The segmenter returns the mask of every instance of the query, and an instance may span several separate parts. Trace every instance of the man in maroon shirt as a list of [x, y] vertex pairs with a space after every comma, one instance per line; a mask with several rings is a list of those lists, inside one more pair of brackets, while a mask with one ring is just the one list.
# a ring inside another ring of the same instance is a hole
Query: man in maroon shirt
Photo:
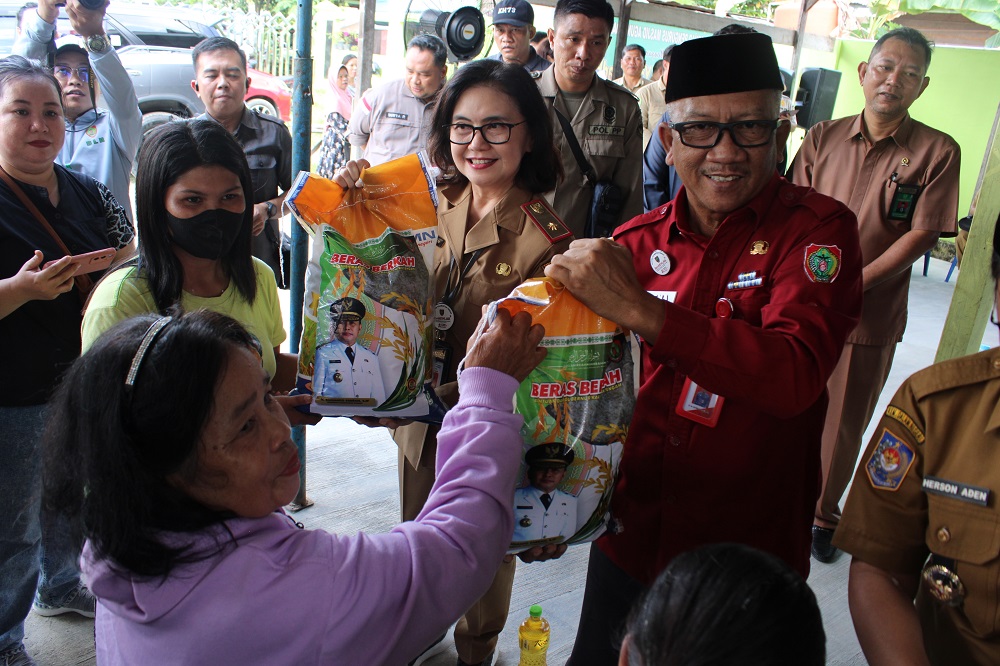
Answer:
[[616, 640], [633, 601], [675, 555], [710, 542], [739, 542], [773, 553], [807, 576], [813, 508], [820, 488], [820, 441], [826, 404], [825, 383], [861, 310], [861, 258], [856, 220], [848, 208], [833, 199], [787, 183], [775, 170], [790, 127], [778, 119], [782, 83], [770, 39], [757, 33], [718, 36], [688, 41], [675, 48], [665, 96], [672, 123], [660, 127], [660, 136], [683, 185], [675, 200], [619, 227], [614, 238], [577, 241], [545, 270], [595, 311], [634, 331], [642, 340], [641, 386], [612, 507], [620, 529], [602, 538], [592, 550], [579, 631], [570, 664], [615, 664]]

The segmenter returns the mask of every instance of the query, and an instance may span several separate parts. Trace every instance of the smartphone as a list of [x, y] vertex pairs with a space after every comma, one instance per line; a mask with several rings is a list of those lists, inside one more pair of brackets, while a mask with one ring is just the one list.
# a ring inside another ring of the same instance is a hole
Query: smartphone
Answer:
[[[72, 256], [71, 261], [76, 267], [72, 274], [74, 276], [89, 273], [106, 269], [110, 266], [115, 256], [116, 252], [113, 248], [106, 248], [104, 249]], [[44, 263], [43, 268], [47, 267], [55, 262], [53, 261]]]

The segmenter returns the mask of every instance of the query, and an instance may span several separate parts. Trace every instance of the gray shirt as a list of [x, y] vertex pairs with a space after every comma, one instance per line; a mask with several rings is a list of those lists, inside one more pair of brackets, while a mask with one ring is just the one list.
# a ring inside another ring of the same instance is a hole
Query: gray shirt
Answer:
[[428, 134], [436, 97], [426, 102], [415, 97], [403, 80], [396, 80], [366, 92], [355, 107], [348, 129], [348, 139], [352, 145], [365, 147], [363, 156], [372, 166], [426, 149]]

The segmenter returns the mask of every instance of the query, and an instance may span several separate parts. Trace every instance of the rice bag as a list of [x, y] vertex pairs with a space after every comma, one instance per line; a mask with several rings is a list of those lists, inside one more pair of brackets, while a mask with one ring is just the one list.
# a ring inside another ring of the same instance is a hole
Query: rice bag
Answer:
[[332, 181], [304, 172], [295, 179], [286, 201], [298, 221], [312, 237], [310, 260], [306, 272], [302, 330], [296, 390], [314, 395], [309, 411], [323, 415], [404, 417], [439, 422], [445, 413], [431, 386], [433, 331], [433, 292], [431, 262], [437, 236], [436, 191], [426, 158], [421, 152], [367, 169], [362, 173], [363, 188], [345, 190]]
[[486, 318], [492, 321], [499, 306], [514, 315], [524, 310], [546, 329], [541, 345], [548, 349], [546, 357], [520, 386], [515, 396], [515, 411], [525, 417], [521, 432], [524, 454], [514, 504], [515, 531], [509, 552], [519, 552], [537, 545], [560, 543], [574, 544], [592, 541], [604, 532], [609, 521], [609, 505], [634, 408], [637, 389], [636, 354], [629, 332], [587, 308], [559, 283], [544, 277], [523, 282], [506, 299], [490, 304]]

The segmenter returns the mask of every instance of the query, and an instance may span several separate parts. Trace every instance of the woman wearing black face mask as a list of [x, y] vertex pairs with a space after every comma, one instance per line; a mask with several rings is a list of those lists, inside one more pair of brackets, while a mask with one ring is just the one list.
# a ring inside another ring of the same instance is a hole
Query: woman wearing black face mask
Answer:
[[252, 203], [252, 182], [243, 150], [227, 130], [212, 120], [194, 120], [163, 125], [146, 139], [139, 155], [136, 183], [136, 220], [141, 240], [138, 259], [110, 274], [96, 287], [85, 312], [82, 329], [84, 351], [105, 331], [120, 321], [149, 311], [164, 314], [177, 303], [186, 311], [207, 309], [227, 314], [244, 325], [258, 342], [263, 365], [277, 391], [288, 391], [294, 384], [296, 356], [279, 352], [279, 346], [286, 336], [272, 270], [251, 255]]

